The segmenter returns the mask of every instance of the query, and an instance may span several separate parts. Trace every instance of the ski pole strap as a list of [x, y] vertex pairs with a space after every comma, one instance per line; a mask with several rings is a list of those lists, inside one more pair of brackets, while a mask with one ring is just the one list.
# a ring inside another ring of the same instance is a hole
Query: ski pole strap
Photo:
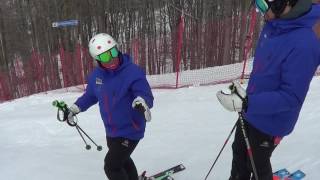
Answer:
[[[57, 120], [62, 122], [67, 120], [68, 119], [69, 109], [67, 105], [64, 101], [60, 101], [56, 100], [52, 102], [52, 105], [58, 108], [57, 115]], [[61, 119], [61, 112], [63, 113], [63, 117]]]
[[[84, 137], [83, 134], [93, 143], [97, 146], [97, 150], [100, 151], [102, 150], [102, 146], [101, 145], [97, 145], [93, 140], [75, 121], [68, 119], [68, 116], [70, 111], [67, 105], [64, 101], [60, 101], [56, 100], [52, 102], [52, 105], [58, 108], [57, 115], [57, 120], [62, 122], [66, 121], [69, 126], [75, 127], [79, 134], [86, 146], [85, 148], [88, 150], [92, 148], [91, 147], [87, 142]], [[72, 118], [76, 118], [76, 115], [72, 115], [75, 116]], [[62, 118], [61, 116], [62, 113]]]

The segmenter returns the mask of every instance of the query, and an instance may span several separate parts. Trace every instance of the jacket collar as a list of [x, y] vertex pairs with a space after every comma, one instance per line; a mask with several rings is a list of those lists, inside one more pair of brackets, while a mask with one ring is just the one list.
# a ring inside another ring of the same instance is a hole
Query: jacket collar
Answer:
[[302, 16], [295, 19], [276, 19], [268, 21], [267, 20], [267, 24], [278, 30], [280, 32], [286, 32], [291, 30], [294, 29], [303, 27], [308, 28], [312, 28], [320, 19], [320, 4], [313, 4], [311, 9], [309, 12]]

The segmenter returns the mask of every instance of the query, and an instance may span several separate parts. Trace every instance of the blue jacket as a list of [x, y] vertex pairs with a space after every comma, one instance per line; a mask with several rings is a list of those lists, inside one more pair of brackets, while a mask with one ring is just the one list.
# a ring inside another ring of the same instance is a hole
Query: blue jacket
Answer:
[[320, 21], [320, 5], [313, 5], [312, 10], [303, 16], [293, 20], [284, 20], [278, 19], [266, 22], [260, 37], [254, 57], [253, 68], [247, 89], [248, 99], [248, 108], [245, 117], [249, 123], [264, 133], [274, 136], [285, 136], [292, 132], [296, 123], [302, 106], [309, 88], [310, 83], [320, 62], [320, 40], [313, 30], [313, 26]]
[[132, 108], [132, 101], [138, 96], [142, 97], [146, 102], [150, 109], [153, 105], [153, 96], [149, 85], [146, 79], [145, 73], [138, 66], [134, 64], [129, 56], [124, 54], [120, 54], [120, 66], [115, 70], [106, 70], [99, 67], [95, 68], [88, 78], [88, 84], [85, 92], [75, 103], [80, 108], [82, 112], [87, 110], [91, 106], [99, 102], [100, 113], [105, 127], [107, 137], [123, 137], [134, 140], [138, 140], [143, 138], [146, 124], [143, 114]]

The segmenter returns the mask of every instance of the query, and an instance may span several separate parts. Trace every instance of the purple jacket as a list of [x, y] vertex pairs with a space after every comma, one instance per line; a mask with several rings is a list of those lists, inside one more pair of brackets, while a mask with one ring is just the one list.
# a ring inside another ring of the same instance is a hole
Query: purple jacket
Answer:
[[316, 70], [320, 63], [320, 40], [313, 31], [313, 27], [320, 18], [320, 5], [313, 5], [312, 10], [303, 16], [293, 20], [284, 20], [278, 19], [267, 22], [260, 36], [254, 58], [253, 70], [249, 82], [247, 90], [248, 98], [248, 108], [245, 117], [249, 123], [264, 133], [275, 136], [285, 136], [292, 132], [299, 116], [299, 114], [308, 91], [310, 82], [312, 79]]
[[91, 106], [99, 102], [100, 113], [105, 127], [107, 137], [123, 137], [134, 140], [138, 140], [144, 137], [146, 123], [143, 114], [132, 108], [132, 102], [137, 96], [141, 96], [146, 102], [150, 109], [153, 105], [153, 96], [149, 85], [146, 79], [145, 72], [132, 62], [132, 60], [128, 55], [120, 54], [121, 65], [114, 71], [105, 70], [99, 67], [95, 68], [88, 78], [88, 84], [85, 92], [75, 103], [82, 111], [86, 111]]

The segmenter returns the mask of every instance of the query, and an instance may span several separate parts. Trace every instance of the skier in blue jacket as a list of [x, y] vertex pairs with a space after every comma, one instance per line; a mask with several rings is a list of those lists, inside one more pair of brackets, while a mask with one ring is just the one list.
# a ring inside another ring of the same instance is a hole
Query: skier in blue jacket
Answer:
[[[243, 114], [245, 127], [251, 148], [254, 162], [259, 180], [272, 180], [272, 170], [270, 160], [273, 151], [281, 138], [291, 133], [296, 123], [302, 106], [309, 88], [310, 83], [320, 63], [320, 4], [312, 4], [312, 0], [255, 0], [256, 6], [264, 15], [266, 21], [258, 42], [254, 57], [253, 69], [251, 73], [247, 89], [245, 91], [238, 82], [233, 83], [234, 92], [228, 93], [219, 90], [217, 96], [223, 107], [230, 111], [235, 111]], [[235, 138], [232, 146], [233, 152], [233, 157], [231, 175], [230, 180], [245, 180], [254, 179], [252, 164], [247, 154], [245, 139], [239, 123], [238, 122]]]
[[153, 105], [153, 96], [149, 85], [146, 79], [145, 73], [138, 66], [134, 64], [129, 56], [120, 52], [117, 48], [117, 42], [108, 34], [103, 33], [93, 36], [89, 43], [89, 49], [90, 55], [94, 58], [98, 65], [88, 77], [88, 84], [85, 92], [70, 108], [69, 121], [73, 121], [73, 116], [79, 113], [85, 111], [94, 104], [99, 103], [101, 117], [105, 127], [108, 151], [105, 157], [104, 169], [107, 177], [111, 180], [138, 180], [137, 170], [133, 161], [130, 156], [139, 142], [144, 136], [146, 121], [151, 121], [151, 116], [150, 109]]

